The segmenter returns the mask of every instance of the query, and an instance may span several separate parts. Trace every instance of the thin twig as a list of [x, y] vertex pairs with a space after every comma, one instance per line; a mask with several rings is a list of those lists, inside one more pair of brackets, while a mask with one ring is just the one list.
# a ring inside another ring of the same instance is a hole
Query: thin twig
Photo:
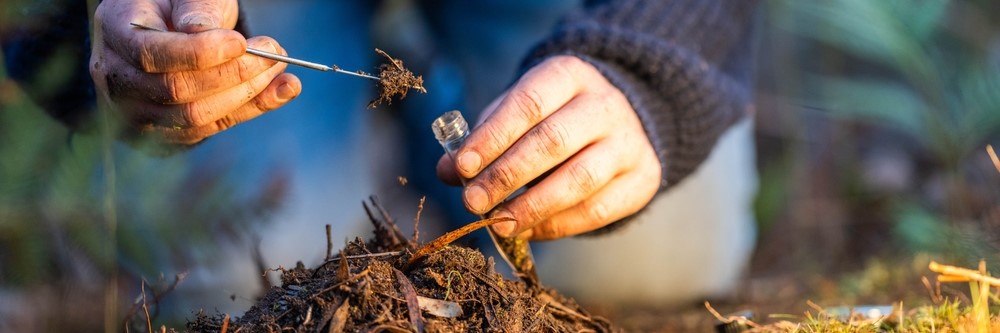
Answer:
[[473, 222], [453, 231], [447, 233], [437, 238], [418, 249], [410, 259], [406, 266], [411, 265], [420, 259], [427, 255], [443, 248], [459, 238], [481, 228], [489, 226], [498, 223], [508, 221], [514, 221], [514, 219], [509, 217], [495, 217]]
[[[975, 281], [988, 283], [990, 285], [996, 287], [1000, 287], [1000, 279], [994, 278], [974, 270], [948, 265], [943, 265], [933, 261], [931, 261], [929, 265], [929, 269], [934, 272], [941, 274], [938, 278], [941, 281], [945, 281], [949, 282], [954, 281]], [[946, 280], [942, 280], [943, 277]]]
[[376, 47], [375, 52], [387, 58], [390, 62], [391, 63], [400, 70], [404, 70], [400, 63], [398, 63], [396, 59], [393, 58], [385, 52], [382, 50], [377, 48]]
[[992, 146], [993, 145], [987, 145], [987, 152], [991, 158], [992, 161], [994, 165], [998, 172], [1000, 172], [1000, 159], [997, 155]]
[[414, 225], [414, 229], [412, 241], [415, 247], [419, 245], [419, 226], [421, 214], [424, 207], [426, 196], [422, 196], [420, 200], [419, 199], [418, 209], [416, 213]]
[[251, 249], [253, 261], [258, 271], [264, 272], [260, 277], [259, 282], [262, 289], [261, 290], [265, 292], [271, 288], [271, 283], [268, 278], [267, 274], [270, 270], [267, 266], [262, 254], [261, 247], [261, 238], [258, 236], [254, 236], [253, 246]]
[[229, 314], [225, 314], [220, 330], [220, 333], [227, 333], [229, 324], [230, 322], [230, 318]]
[[332, 252], [333, 244], [332, 246], [331, 225], [326, 223], [325, 227], [327, 244], [327, 248], [325, 260], [330, 260], [332, 256]]
[[342, 285], [355, 281], [360, 278], [366, 276], [370, 273], [370, 269], [366, 267], [366, 269], [353, 276], [352, 276], [345, 280], [337, 283], [321, 290], [315, 293], [314, 295], [321, 295], [334, 289]]
[[366, 254], [357, 255], [353, 255], [342, 257], [335, 257], [330, 259], [329, 261], [337, 261], [342, 259], [340, 258], [353, 259], [368, 258], [372, 258], [390, 256], [394, 256], [399, 255], [403, 253], [403, 251], [393, 251], [389, 252], [385, 252]]
[[383, 206], [381, 202], [377, 196], [371, 195], [370, 199], [372, 203], [379, 211], [383, 218], [383, 222], [388, 226], [390, 230], [394, 235], [397, 243], [401, 244], [406, 238], [404, 234], [399, 230], [393, 218]]
[[935, 294], [935, 290], [930, 283], [929, 279], [925, 276], [921, 276], [921, 281], [927, 290], [931, 299], [934, 304], [940, 304], [942, 301], [939, 288]]
[[531, 322], [527, 327], [526, 332], [533, 332], [534, 330], [535, 325], [539, 322], [539, 319], [543, 311], [545, 310], [549, 303], [543, 303], [535, 313]]
[[339, 256], [331, 258], [325, 261], [314, 269], [313, 270], [313, 277], [315, 277], [322, 268], [331, 263], [338, 262], [343, 258], [350, 260], [351, 259], [374, 258], [392, 256], [396, 256], [400, 255], [404, 253], [403, 251], [392, 251], [390, 252], [385, 252], [365, 254], [358, 255], [344, 256], [343, 257]]
[[[148, 310], [146, 294], [144, 288], [146, 282], [143, 278], [141, 287], [142, 295], [136, 297], [122, 321], [122, 327], [127, 330], [132, 320], [137, 314], [140, 308], [145, 309], [147, 320], [147, 326], [149, 326], [152, 317], [156, 315], [159, 311], [159, 306], [155, 308], [154, 314], [151, 315]], [[175, 275], [175, 281], [167, 288], [159, 292], [154, 289], [152, 291], [153, 304], [158, 305], [161, 298], [175, 290], [178, 286], [187, 276], [187, 272], [183, 272]]]
[[146, 302], [145, 282], [144, 278], [141, 282], [142, 303], [142, 307], [146, 316], [147, 326], [147, 332], [152, 332], [151, 321], [150, 315], [148, 309]]

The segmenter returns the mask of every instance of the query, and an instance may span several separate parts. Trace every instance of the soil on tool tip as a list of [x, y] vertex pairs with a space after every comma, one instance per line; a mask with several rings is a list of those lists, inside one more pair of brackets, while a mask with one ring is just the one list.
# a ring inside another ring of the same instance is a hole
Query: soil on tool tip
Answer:
[[409, 90], [413, 89], [426, 94], [426, 90], [423, 85], [423, 77], [416, 75], [404, 67], [402, 60], [392, 58], [385, 52], [379, 49], [375, 49], [376, 52], [387, 59], [389, 63], [380, 64], [378, 68], [380, 81], [377, 81], [378, 92], [378, 96], [368, 104], [368, 108], [373, 108], [382, 103], [391, 104], [393, 96], [399, 96], [400, 99], [405, 98]]

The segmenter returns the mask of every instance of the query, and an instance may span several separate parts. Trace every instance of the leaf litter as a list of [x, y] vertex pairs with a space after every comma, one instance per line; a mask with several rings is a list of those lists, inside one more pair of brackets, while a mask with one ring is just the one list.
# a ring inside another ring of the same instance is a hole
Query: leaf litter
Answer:
[[[522, 281], [508, 280], [494, 270], [495, 261], [476, 250], [447, 244], [456, 238], [453, 232], [420, 248], [415, 240], [406, 238], [374, 197], [364, 207], [375, 228], [375, 237], [367, 241], [357, 238], [349, 243], [336, 255], [327, 254], [327, 260], [313, 268], [307, 268], [300, 262], [292, 269], [281, 269], [281, 284], [270, 288], [242, 317], [231, 318], [228, 314], [209, 314], [199, 310], [195, 319], [187, 324], [187, 332], [233, 333], [280, 332], [513, 332], [532, 331], [555, 332], [607, 332], [620, 331], [603, 318], [591, 315], [573, 300], [545, 287], [530, 287]], [[424, 255], [414, 259], [415, 252]], [[491, 224], [480, 221], [479, 226]]]

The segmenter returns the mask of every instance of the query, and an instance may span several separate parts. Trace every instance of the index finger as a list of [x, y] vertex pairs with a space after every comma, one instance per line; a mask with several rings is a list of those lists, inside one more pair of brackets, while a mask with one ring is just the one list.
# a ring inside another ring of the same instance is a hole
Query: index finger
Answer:
[[495, 160], [532, 128], [571, 100], [581, 90], [581, 85], [576, 79], [572, 69], [581, 59], [569, 56], [558, 56], [549, 59], [528, 71], [510, 90], [493, 112], [478, 127], [474, 129], [456, 155], [457, 170], [463, 178], [472, 178]]
[[[150, 73], [201, 70], [219, 65], [243, 55], [246, 50], [246, 39], [236, 31], [221, 29], [214, 29], [192, 34], [173, 32], [165, 32], [168, 26], [164, 19], [164, 15], [157, 6], [146, 3], [134, 3], [127, 7], [115, 9], [111, 15], [117, 15], [102, 22], [101, 27], [106, 44], [124, 59], [134, 66]], [[155, 31], [135, 27], [130, 23], [135, 23], [165, 31]]]

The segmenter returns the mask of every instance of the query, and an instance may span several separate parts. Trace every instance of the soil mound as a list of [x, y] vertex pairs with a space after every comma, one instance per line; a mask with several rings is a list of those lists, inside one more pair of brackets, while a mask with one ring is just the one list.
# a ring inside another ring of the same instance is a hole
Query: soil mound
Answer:
[[371, 218], [376, 227], [375, 237], [366, 242], [359, 238], [348, 243], [346, 247], [315, 268], [306, 268], [301, 262], [293, 269], [282, 269], [281, 285], [272, 287], [244, 316], [232, 319], [222, 314], [209, 315], [202, 312], [187, 327], [190, 332], [254, 333], [261, 332], [589, 332], [616, 331], [605, 319], [590, 315], [572, 300], [544, 287], [530, 287], [523, 282], [508, 280], [494, 271], [494, 261], [476, 250], [450, 245], [411, 262], [412, 253], [418, 252], [415, 243], [401, 234], [388, 216], [384, 214], [382, 219]]

